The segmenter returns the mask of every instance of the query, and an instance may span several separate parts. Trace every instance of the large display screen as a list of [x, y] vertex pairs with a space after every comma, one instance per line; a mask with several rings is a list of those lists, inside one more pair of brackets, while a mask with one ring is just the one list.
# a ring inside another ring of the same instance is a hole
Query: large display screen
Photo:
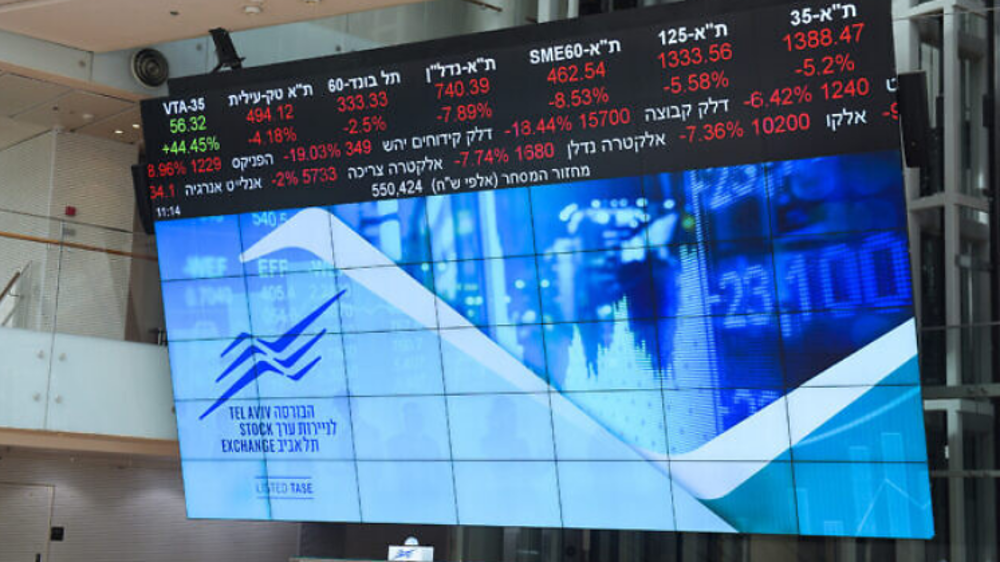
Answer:
[[882, 0], [855, 4], [801, 3], [708, 13], [696, 3], [176, 81], [170, 98], [144, 103], [149, 189], [154, 209], [188, 513], [195, 518], [481, 525], [921, 538], [933, 536], [892, 64], [890, 6]]

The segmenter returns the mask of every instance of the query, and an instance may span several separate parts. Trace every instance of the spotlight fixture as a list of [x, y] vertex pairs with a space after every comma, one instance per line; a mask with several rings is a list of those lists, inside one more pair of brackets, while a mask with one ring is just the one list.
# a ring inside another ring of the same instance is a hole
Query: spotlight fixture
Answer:
[[245, 15], [250, 16], [255, 16], [260, 14], [263, 12], [263, 8], [264, 0], [248, 0], [248, 2], [244, 4], [243, 9]]

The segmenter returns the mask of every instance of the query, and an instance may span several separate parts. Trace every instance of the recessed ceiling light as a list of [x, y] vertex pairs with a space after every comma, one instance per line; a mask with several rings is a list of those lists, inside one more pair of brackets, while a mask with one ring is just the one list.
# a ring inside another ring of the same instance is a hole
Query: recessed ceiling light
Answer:
[[89, 121], [94, 119], [94, 115], [91, 113], [83, 113], [81, 116], [82, 120]]
[[133, 125], [132, 123], [132, 128], [135, 129], [140, 129], [140, 124], [136, 123], [134, 123]]
[[124, 133], [124, 131], [120, 129], [116, 129], [114, 132], [115, 134], [120, 135]]
[[249, 0], [249, 2], [243, 6], [244, 15], [253, 16], [263, 13], [263, 0]]

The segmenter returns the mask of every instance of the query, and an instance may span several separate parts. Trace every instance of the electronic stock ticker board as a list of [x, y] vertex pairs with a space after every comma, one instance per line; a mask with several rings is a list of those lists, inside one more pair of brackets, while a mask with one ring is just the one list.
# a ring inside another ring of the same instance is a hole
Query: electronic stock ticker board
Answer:
[[911, 288], [888, 0], [857, 2], [760, 3], [753, 9], [696, 2], [172, 81], [171, 97], [143, 102], [148, 187], [155, 218], [188, 512], [191, 517], [356, 522], [378, 522], [928, 538], [933, 535]]

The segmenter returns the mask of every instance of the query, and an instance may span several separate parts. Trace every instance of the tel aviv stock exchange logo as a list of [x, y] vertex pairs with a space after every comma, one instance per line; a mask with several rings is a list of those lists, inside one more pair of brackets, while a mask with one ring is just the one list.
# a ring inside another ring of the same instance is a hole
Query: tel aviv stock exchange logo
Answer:
[[254, 340], [249, 333], [241, 333], [220, 355], [224, 357], [242, 347], [243, 351], [235, 358], [215, 382], [220, 383], [235, 371], [245, 367], [243, 374], [198, 418], [203, 420], [244, 388], [259, 378], [269, 373], [274, 373], [293, 381], [299, 381], [304, 377], [322, 360], [322, 356], [309, 353], [315, 345], [327, 332], [325, 328], [296, 349], [292, 345], [316, 320], [344, 295], [347, 290], [342, 290], [304, 318], [283, 335], [272, 341], [261, 339]]

